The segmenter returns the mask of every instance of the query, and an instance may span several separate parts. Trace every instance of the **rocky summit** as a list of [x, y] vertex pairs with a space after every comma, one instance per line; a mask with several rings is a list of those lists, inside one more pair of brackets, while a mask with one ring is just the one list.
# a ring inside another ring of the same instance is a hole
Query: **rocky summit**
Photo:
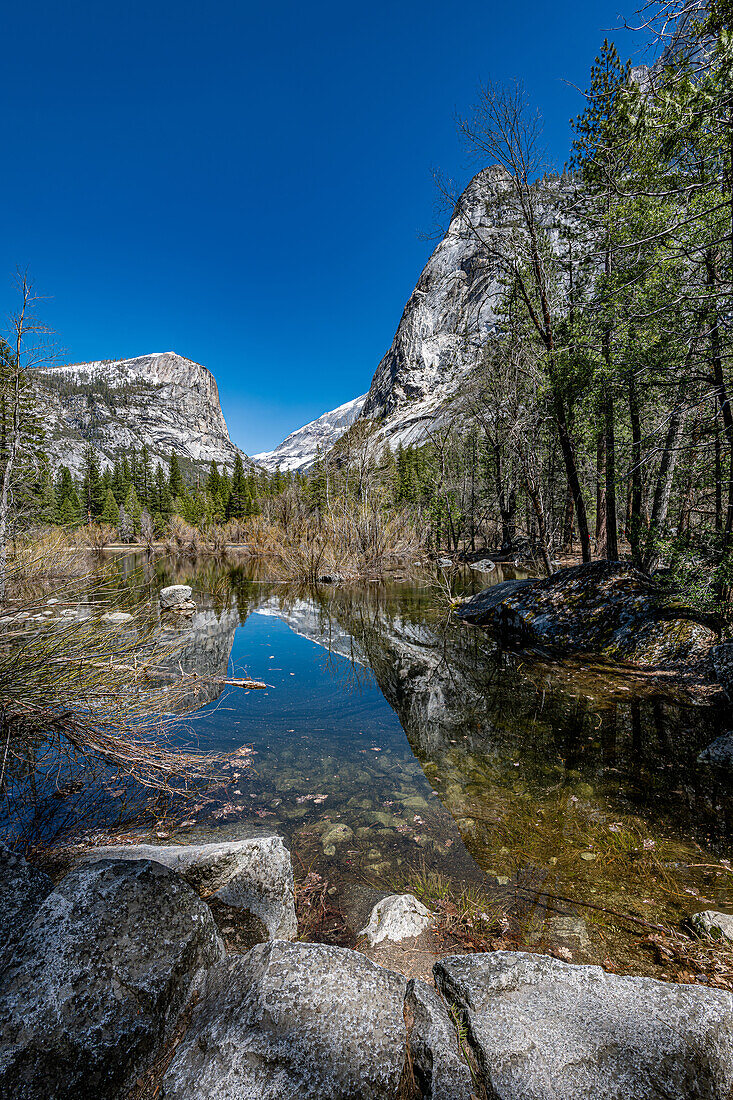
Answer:
[[92, 441], [103, 462], [111, 464], [118, 450], [147, 446], [153, 461], [164, 460], [173, 452], [196, 463], [208, 463], [212, 460], [231, 466], [238, 450], [231, 440], [221, 407], [216, 380], [207, 368], [171, 351], [128, 359], [91, 362], [35, 369], [34, 379], [46, 434], [46, 449], [54, 465], [65, 464], [75, 474], [80, 472], [85, 445]]

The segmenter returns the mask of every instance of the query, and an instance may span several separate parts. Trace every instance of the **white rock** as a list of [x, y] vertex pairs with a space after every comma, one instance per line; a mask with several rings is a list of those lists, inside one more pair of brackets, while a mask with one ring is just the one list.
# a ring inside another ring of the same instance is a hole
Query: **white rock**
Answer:
[[374, 946], [386, 939], [395, 942], [417, 936], [428, 929], [435, 920], [434, 915], [416, 898], [410, 894], [391, 895], [379, 901], [373, 908], [366, 926], [359, 934], [366, 935], [371, 945]]
[[56, 598], [51, 598], [47, 600], [47, 605], [50, 606], [57, 604], [60, 601]]
[[690, 919], [690, 924], [699, 935], [706, 935], [712, 938], [733, 941], [733, 915], [711, 910], [695, 913]]
[[298, 932], [295, 913], [293, 872], [289, 853], [279, 836], [263, 836], [237, 841], [198, 845], [139, 845], [120, 847], [107, 846], [94, 849], [84, 856], [84, 861], [96, 861], [109, 858], [127, 860], [149, 859], [175, 870], [206, 898], [213, 897], [228, 905], [248, 911], [261, 920], [270, 939], [293, 939]]
[[116, 625], [132, 621], [133, 619], [133, 614], [122, 612], [108, 612], [101, 616], [101, 621]]
[[165, 610], [176, 610], [187, 605], [192, 603], [192, 588], [187, 585], [171, 585], [160, 590], [159, 597], [160, 607]]
[[69, 608], [63, 610], [59, 613], [59, 617], [68, 618], [77, 618], [78, 614], [77, 610]]
[[489, 559], [484, 559], [470, 564], [470, 568], [483, 572], [492, 572], [496, 567], [495, 563]]

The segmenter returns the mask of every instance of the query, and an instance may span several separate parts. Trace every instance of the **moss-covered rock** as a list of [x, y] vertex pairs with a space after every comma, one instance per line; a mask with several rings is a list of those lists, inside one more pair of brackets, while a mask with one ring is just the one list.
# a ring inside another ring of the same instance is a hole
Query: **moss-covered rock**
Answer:
[[535, 646], [565, 652], [595, 652], [619, 661], [658, 666], [696, 662], [704, 659], [717, 640], [717, 632], [691, 609], [670, 602], [655, 582], [628, 563], [599, 561], [561, 570], [549, 577], [538, 580], [507, 582], [481, 592], [460, 607], [457, 615], [464, 621], [493, 628], [504, 644], [522, 647]]

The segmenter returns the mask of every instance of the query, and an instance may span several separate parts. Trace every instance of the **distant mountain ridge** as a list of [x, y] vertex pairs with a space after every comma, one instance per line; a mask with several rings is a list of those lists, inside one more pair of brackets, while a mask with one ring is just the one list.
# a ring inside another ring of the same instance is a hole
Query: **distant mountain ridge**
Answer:
[[146, 445], [154, 462], [167, 459], [171, 452], [197, 463], [208, 463], [212, 460], [231, 467], [239, 450], [231, 440], [221, 407], [217, 384], [211, 372], [204, 366], [171, 351], [123, 359], [71, 364], [35, 369], [33, 374], [46, 433], [46, 449], [54, 465], [67, 465], [74, 474], [80, 470], [85, 446], [91, 442], [104, 463], [112, 464], [119, 450]]
[[274, 450], [253, 455], [252, 460], [272, 473], [278, 467], [283, 471], [298, 471], [307, 472], [312, 466], [318, 453], [325, 455], [337, 441], [358, 418], [366, 397], [364, 394], [323, 415], [293, 432]]

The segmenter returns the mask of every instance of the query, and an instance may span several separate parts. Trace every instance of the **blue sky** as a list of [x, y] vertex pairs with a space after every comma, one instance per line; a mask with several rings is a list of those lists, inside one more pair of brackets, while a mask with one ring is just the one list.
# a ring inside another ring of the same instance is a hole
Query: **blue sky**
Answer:
[[28, 266], [39, 290], [48, 295], [43, 315], [56, 332], [63, 362], [174, 350], [206, 365], [215, 373], [232, 437], [250, 454], [272, 446], [304, 422], [366, 390], [432, 245], [418, 236], [432, 225], [435, 194], [430, 168], [437, 165], [460, 179], [468, 177], [452, 123], [454, 111], [468, 108], [478, 80], [522, 78], [544, 115], [548, 149], [560, 166], [568, 154], [569, 118], [579, 110], [579, 95], [566, 81], [583, 86], [606, 31], [637, 61], [629, 36], [613, 30], [634, 9], [594, 0], [563, 3], [437, 3], [430, 0], [375, 0], [367, 5], [273, 3], [131, 0], [115, 5], [78, 0], [70, 4], [43, 1], [4, 7], [0, 129], [4, 154], [0, 175], [0, 299], [4, 312], [12, 306], [12, 275], [17, 265]]

